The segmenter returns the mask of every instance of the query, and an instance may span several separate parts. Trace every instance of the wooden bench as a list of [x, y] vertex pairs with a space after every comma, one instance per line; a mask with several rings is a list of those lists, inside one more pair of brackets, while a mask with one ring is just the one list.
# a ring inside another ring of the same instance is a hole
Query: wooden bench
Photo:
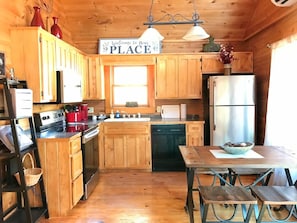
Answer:
[[[296, 211], [297, 199], [297, 190], [295, 186], [254, 186], [249, 189], [251, 189], [251, 193], [258, 199], [261, 204], [261, 207], [259, 213], [256, 213], [256, 223], [260, 223], [261, 222], [263, 223], [262, 219], [265, 211], [267, 209], [268, 214], [272, 221], [284, 222], [289, 220], [291, 217], [295, 208]], [[276, 218], [273, 214], [271, 210], [272, 206], [286, 206], [288, 209], [288, 214], [281, 218], [282, 219]], [[265, 221], [268, 222], [272, 222], [270, 221]], [[292, 221], [291, 221], [288, 221], [291, 223]]]
[[[232, 187], [228, 186], [199, 186], [198, 189], [199, 193], [200, 205], [200, 209], [201, 219], [202, 223], [227, 222], [240, 222], [249, 223], [254, 207], [257, 203], [257, 199], [251, 195], [248, 190], [241, 186], [236, 186]], [[234, 208], [233, 213], [231, 217], [223, 218], [218, 215], [215, 210], [214, 205], [223, 205], [227, 208]], [[207, 216], [210, 204], [213, 208], [213, 211], [217, 221], [207, 220]], [[241, 206], [242, 211], [242, 215], [243, 221], [232, 221], [236, 215], [239, 206]]]

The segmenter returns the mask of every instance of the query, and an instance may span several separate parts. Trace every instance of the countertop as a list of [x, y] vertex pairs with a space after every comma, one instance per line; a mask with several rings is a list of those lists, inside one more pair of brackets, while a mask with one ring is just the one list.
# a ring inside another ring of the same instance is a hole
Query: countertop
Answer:
[[61, 138], [59, 139], [65, 138], [69, 139], [73, 137], [75, 137], [79, 134], [80, 135], [82, 134], [79, 132], [44, 132], [42, 133], [37, 133], [37, 138], [40, 139], [57, 139]]
[[[65, 138], [69, 139], [73, 137], [81, 136], [82, 133], [80, 132], [43, 132], [41, 133], [37, 133], [37, 138], [42, 139], [59, 139]], [[102, 122], [104, 121], [102, 120], [89, 120], [85, 122], [78, 122], [81, 123], [86, 124], [91, 126], [98, 125]]]
[[[159, 115], [143, 115], [140, 117], [146, 118], [150, 118], [150, 124], [154, 125], [155, 124], [184, 124], [190, 122], [203, 122], [204, 124], [204, 120], [199, 119], [199, 116], [197, 115], [187, 115], [187, 118], [182, 119], [180, 118], [169, 118], [165, 119], [163, 118]], [[125, 119], [129, 119], [127, 118], [122, 118], [124, 123]]]
[[[191, 122], [203, 122], [204, 124], [204, 120], [200, 120], [199, 117], [195, 116], [189, 116], [185, 119], [175, 118], [164, 119], [160, 116], [141, 116], [144, 117], [150, 117], [150, 121], [148, 122], [152, 125], [159, 124], [185, 124]], [[81, 136], [81, 132], [45, 132], [41, 133], [37, 133], [37, 138], [42, 139], [65, 139], [65, 138], [69, 139], [73, 137]], [[84, 122], [79, 122], [82, 123], [87, 124], [92, 126], [94, 125], [98, 125], [103, 122], [105, 121], [103, 120], [95, 120], [89, 119], [88, 121]], [[125, 122], [124, 119], [123, 122]]]

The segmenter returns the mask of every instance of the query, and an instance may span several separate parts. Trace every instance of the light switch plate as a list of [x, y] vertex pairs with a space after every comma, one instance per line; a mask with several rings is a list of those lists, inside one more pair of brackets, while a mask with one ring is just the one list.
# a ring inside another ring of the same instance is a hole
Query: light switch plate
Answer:
[[161, 106], [157, 106], [157, 112], [161, 112]]

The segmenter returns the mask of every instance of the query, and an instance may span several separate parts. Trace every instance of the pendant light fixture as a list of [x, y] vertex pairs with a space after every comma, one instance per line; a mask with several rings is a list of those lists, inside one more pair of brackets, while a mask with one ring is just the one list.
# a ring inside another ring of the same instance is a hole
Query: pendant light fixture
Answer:
[[[154, 21], [152, 14], [153, 0], [152, 0], [149, 12], [148, 21], [142, 24], [147, 25], [148, 25], [148, 28], [144, 32], [139, 39], [140, 40], [145, 41], [161, 41], [165, 38], [158, 32], [158, 30], [152, 27], [155, 25], [166, 25], [193, 24], [193, 26], [183, 37], [184, 40], [193, 41], [204, 39], [208, 38], [209, 36], [204, 29], [199, 25], [203, 23], [203, 20], [199, 20], [199, 16], [197, 12], [196, 3], [195, 5], [195, 0], [193, 0], [194, 13], [193, 14], [192, 19], [188, 19], [182, 15], [180, 14], [170, 15], [172, 14], [167, 14], [160, 19]], [[167, 18], [168, 20], [166, 21], [163, 20]]]

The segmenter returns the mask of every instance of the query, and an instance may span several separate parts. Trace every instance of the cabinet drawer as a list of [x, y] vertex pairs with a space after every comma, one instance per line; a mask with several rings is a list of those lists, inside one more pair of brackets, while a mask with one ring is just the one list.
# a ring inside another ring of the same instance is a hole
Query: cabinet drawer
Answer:
[[71, 168], [72, 180], [73, 180], [79, 176], [82, 172], [82, 152], [80, 149], [80, 151], [76, 153], [71, 156]]
[[104, 123], [103, 128], [104, 135], [105, 134], [119, 134], [123, 135], [138, 134], [136, 135], [143, 134], [149, 134], [150, 132], [150, 128], [148, 123], [139, 123], [141, 122], [133, 123], [122, 123], [116, 122], [118, 123], [107, 123], [109, 124]]
[[72, 186], [73, 186], [72, 189], [73, 189], [72, 192], [72, 202], [73, 206], [76, 205], [83, 195], [83, 174], [81, 174], [78, 178], [73, 181]]
[[75, 139], [70, 142], [70, 154], [73, 154], [79, 151], [80, 149], [81, 151], [81, 137], [79, 137]]
[[194, 132], [200, 132], [201, 131], [202, 125], [200, 124], [187, 124], [186, 131], [187, 133]]

